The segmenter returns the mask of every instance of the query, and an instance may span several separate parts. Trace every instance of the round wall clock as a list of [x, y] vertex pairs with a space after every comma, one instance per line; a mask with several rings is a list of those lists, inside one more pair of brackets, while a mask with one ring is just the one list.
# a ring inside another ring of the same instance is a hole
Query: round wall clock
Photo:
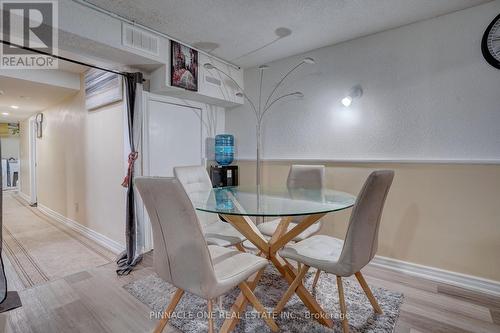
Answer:
[[500, 15], [498, 15], [490, 24], [487, 28], [483, 36], [481, 47], [483, 55], [487, 62], [498, 69], [500, 69]]

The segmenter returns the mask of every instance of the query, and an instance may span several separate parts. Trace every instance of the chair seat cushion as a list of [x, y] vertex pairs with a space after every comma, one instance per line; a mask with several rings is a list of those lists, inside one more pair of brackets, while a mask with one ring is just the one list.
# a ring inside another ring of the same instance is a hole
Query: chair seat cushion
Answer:
[[[282, 219], [276, 219], [268, 222], [262, 223], [257, 226], [258, 228], [264, 235], [271, 236], [273, 235], [281, 220]], [[322, 222], [318, 221], [305, 230], [300, 234], [293, 239], [295, 242], [300, 241], [305, 239], [313, 235], [319, 231], [321, 227], [321, 223]], [[289, 231], [297, 225], [297, 222], [291, 221], [286, 231]]]
[[[257, 246], [252, 243], [251, 241], [247, 240], [242, 243], [244, 248], [253, 251], [258, 251], [258, 250]], [[272, 238], [271, 237], [264, 235], [263, 236], [266, 241], [268, 241]]]
[[247, 279], [257, 271], [265, 267], [268, 263], [267, 259], [248, 253], [243, 252], [229, 248], [212, 245], [208, 246], [214, 267], [215, 274], [217, 281], [217, 286], [216, 290], [210, 291], [212, 299], [225, 293]]
[[318, 269], [340, 276], [344, 276], [348, 275], [348, 267], [344, 267], [338, 263], [343, 247], [344, 241], [340, 239], [324, 235], [316, 235], [294, 244], [287, 245], [286, 247], [279, 251], [279, 255], [284, 258], [293, 260]]
[[247, 239], [230, 224], [222, 221], [217, 222], [211, 223], [205, 226], [203, 229], [206, 240], [209, 245], [216, 245], [225, 247], [234, 245], [242, 242]]

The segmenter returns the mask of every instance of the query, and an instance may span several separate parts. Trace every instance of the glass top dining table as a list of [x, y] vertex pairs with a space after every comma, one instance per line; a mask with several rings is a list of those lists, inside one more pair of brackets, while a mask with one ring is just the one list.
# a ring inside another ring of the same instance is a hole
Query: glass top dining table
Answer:
[[[225, 187], [196, 192], [190, 192], [189, 196], [195, 208], [200, 211], [219, 214], [254, 245], [257, 249], [259, 255], [267, 258], [290, 285], [297, 275], [297, 270], [279, 256], [278, 251], [302, 232], [327, 214], [349, 208], [354, 205], [356, 197], [348, 193], [327, 189], [314, 190], [310, 189], [290, 189], [285, 186], [280, 188], [249, 186]], [[296, 287], [295, 292], [312, 314], [317, 321], [328, 327], [333, 327], [333, 322], [324, 311], [314, 297], [302, 284]], [[246, 298], [241, 292], [231, 309], [237, 314], [226, 319], [219, 331], [223, 333], [231, 332], [235, 327], [246, 307]], [[276, 217], [280, 219], [279, 223], [272, 237], [267, 238], [261, 233], [254, 220], [249, 218], [253, 217]], [[255, 289], [264, 270], [263, 268], [247, 281], [251, 291]], [[292, 216], [301, 216], [298, 222], [291, 225]], [[247, 252], [240, 244], [237, 248], [241, 251]]]
[[354, 205], [356, 197], [348, 193], [327, 189], [293, 189], [274, 187], [240, 186], [236, 187], [230, 187], [214, 188], [209, 190], [190, 193], [190, 197], [196, 210], [227, 215], [256, 216], [271, 217], [299, 216], [333, 212], [345, 209]]

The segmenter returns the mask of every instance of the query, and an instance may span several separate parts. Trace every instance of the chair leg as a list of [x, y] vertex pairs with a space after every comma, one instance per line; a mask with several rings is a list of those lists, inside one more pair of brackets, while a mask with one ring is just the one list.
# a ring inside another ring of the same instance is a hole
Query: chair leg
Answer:
[[209, 300], [207, 301], [208, 305], [208, 331], [209, 333], [213, 333], [214, 331], [213, 313], [213, 307], [212, 300]]
[[272, 314], [267, 313], [266, 309], [264, 307], [256, 297], [245, 281], [239, 284], [240, 289], [244, 295], [252, 305], [262, 316], [266, 323], [271, 329], [274, 333], [280, 330], [276, 323], [272, 317]]
[[371, 291], [366, 281], [361, 273], [362, 272], [356, 272], [355, 275], [359, 283], [364, 291], [372, 306], [375, 312], [379, 314], [383, 314], [383, 312], [377, 301]]
[[297, 270], [295, 266], [294, 266], [288, 261], [284, 258], [281, 258], [285, 263], [288, 268], [293, 272], [295, 273], [293, 274], [298, 274], [299, 271]]
[[302, 281], [309, 268], [309, 266], [305, 265], [303, 265], [303, 267], [299, 272], [296, 277], [287, 290], [273, 311], [275, 317], [276, 316], [283, 311], [283, 309], [288, 301], [293, 295], [297, 289], [302, 283]]
[[245, 253], [246, 251], [242, 244], [243, 243], [239, 243], [234, 246], [240, 251]]
[[315, 289], [316, 286], [320, 276], [321, 270], [319, 269], [318, 268], [314, 278], [312, 286], [312, 289]]
[[337, 276], [337, 283], [339, 296], [339, 300], [341, 312], [342, 325], [344, 333], [348, 333], [349, 331], [349, 326], [346, 311], [346, 306], [345, 302], [343, 286], [342, 279], [340, 276]]
[[184, 290], [180, 289], [177, 289], [170, 302], [163, 314], [159, 322], [155, 328], [153, 333], [161, 333], [168, 322], [172, 313], [175, 309], [180, 300], [184, 293]]

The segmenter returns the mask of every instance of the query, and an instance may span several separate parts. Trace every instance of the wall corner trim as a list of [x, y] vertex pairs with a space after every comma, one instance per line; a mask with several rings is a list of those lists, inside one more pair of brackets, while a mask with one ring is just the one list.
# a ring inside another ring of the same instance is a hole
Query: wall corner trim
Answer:
[[391, 258], [380, 256], [376, 256], [369, 265], [404, 274], [422, 278], [432, 281], [450, 285], [473, 291], [482, 293], [493, 296], [500, 297], [500, 282], [488, 279], [445, 270], [433, 267], [416, 264]]
[[60, 223], [70, 228], [81, 235], [90, 239], [94, 241], [105, 248], [116, 254], [118, 254], [125, 250], [125, 247], [119, 243], [75, 221], [66, 217], [59, 213], [39, 203], [37, 204], [38, 210], [47, 216]]

